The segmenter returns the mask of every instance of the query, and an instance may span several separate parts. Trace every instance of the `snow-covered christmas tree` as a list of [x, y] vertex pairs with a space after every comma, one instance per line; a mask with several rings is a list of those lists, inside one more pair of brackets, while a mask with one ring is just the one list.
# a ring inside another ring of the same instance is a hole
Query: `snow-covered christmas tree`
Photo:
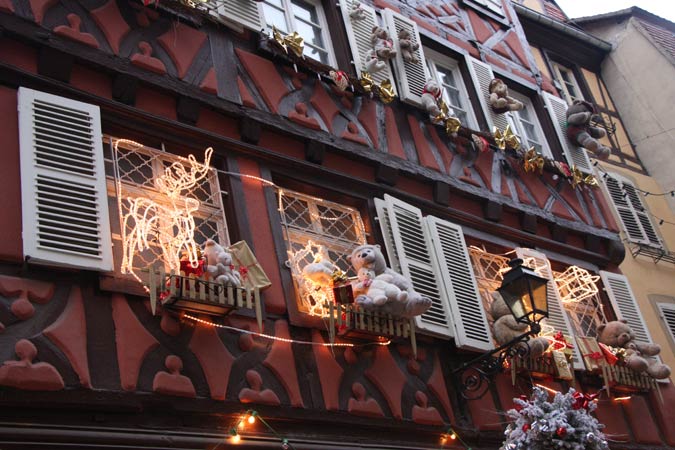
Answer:
[[529, 400], [524, 396], [514, 399], [516, 406], [506, 413], [513, 422], [509, 424], [505, 432], [506, 438], [500, 450], [533, 450], [556, 449], [591, 450], [605, 450], [609, 449], [605, 436], [601, 431], [602, 425], [590, 414], [597, 406], [593, 395], [582, 394], [571, 388], [567, 394], [556, 393], [553, 401], [549, 402], [549, 394], [543, 389], [535, 387]]

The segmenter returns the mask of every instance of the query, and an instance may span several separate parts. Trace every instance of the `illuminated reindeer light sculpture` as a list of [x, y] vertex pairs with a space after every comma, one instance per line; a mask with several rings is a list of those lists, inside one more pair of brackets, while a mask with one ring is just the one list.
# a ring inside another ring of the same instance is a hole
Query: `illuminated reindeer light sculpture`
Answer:
[[140, 281], [134, 271], [133, 262], [137, 251], [142, 252], [150, 248], [150, 243], [154, 241], [161, 249], [165, 265], [171, 270], [179, 271], [181, 257], [185, 252], [193, 268], [198, 266], [198, 246], [194, 240], [195, 224], [193, 214], [201, 206], [198, 199], [181, 195], [185, 191], [194, 188], [208, 175], [210, 159], [214, 149], [208, 148], [205, 152], [204, 164], [199, 163], [193, 155], [189, 155], [186, 164], [177, 161], [165, 169], [164, 174], [154, 180], [155, 187], [160, 194], [157, 198], [139, 197], [127, 197], [128, 211], [123, 217], [122, 236], [124, 247], [121, 271], [132, 275]]

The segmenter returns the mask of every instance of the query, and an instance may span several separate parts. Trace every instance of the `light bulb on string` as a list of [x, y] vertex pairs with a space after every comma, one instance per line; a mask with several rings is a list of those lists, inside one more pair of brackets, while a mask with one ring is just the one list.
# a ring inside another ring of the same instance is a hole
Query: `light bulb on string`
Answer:
[[248, 415], [247, 422], [250, 424], [254, 424], [256, 420], [256, 418], [257, 412], [253, 411], [252, 411], [249, 416]]
[[238, 444], [241, 440], [241, 436], [238, 433], [236, 429], [237, 428], [231, 428], [229, 432], [230, 436], [230, 442], [234, 444]]

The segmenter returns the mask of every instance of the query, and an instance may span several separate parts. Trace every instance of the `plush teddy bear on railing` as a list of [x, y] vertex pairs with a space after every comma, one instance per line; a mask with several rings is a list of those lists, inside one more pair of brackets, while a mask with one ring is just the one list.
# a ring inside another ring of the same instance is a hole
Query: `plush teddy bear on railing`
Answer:
[[219, 244], [210, 239], [205, 242], [203, 254], [206, 259], [206, 271], [211, 279], [225, 285], [231, 285], [237, 287], [241, 286], [241, 276], [239, 271], [234, 268], [232, 255]]
[[614, 348], [624, 349], [623, 354], [623, 363], [631, 369], [637, 372], [645, 372], [654, 379], [664, 379], [670, 376], [671, 370], [669, 366], [659, 362], [653, 357], [659, 354], [661, 349], [659, 345], [655, 344], [641, 343], [635, 341], [636, 337], [626, 320], [614, 321], [598, 326], [598, 342]]
[[[492, 325], [493, 332], [493, 336], [499, 345], [503, 345], [526, 332], [529, 326], [528, 324], [517, 322], [506, 303], [499, 292], [492, 292], [493, 301], [490, 308], [490, 313], [494, 321]], [[544, 337], [535, 337], [525, 342], [518, 345], [528, 349], [530, 357], [538, 357], [544, 354], [550, 344], [549, 340]]]
[[371, 44], [379, 60], [386, 61], [395, 57], [397, 53], [394, 49], [393, 42], [389, 37], [388, 32], [383, 28], [378, 26], [372, 27], [371, 36]]
[[489, 99], [492, 110], [499, 115], [510, 111], [515, 111], [522, 110], [524, 106], [523, 103], [510, 96], [507, 86], [502, 79], [494, 78], [489, 85], [489, 92], [490, 94]]
[[385, 273], [378, 275], [371, 269], [362, 266], [357, 273], [358, 282], [353, 285], [356, 294], [365, 293], [365, 296], [359, 296], [361, 306], [364, 306], [367, 310], [371, 305], [365, 305], [364, 302], [372, 303], [373, 306], [383, 306], [391, 302], [405, 302], [409, 294], [392, 283], [393, 279], [393, 275]]
[[601, 160], [609, 159], [610, 149], [597, 141], [607, 135], [604, 129], [590, 125], [591, 119], [597, 117], [595, 108], [591, 103], [580, 100], [575, 100], [572, 106], [569, 107], [566, 112], [567, 126], [566, 132], [570, 141], [594, 153], [597, 158]]
[[431, 306], [431, 300], [415, 291], [411, 282], [407, 278], [387, 267], [384, 256], [381, 251], [378, 245], [362, 245], [354, 249], [350, 258], [352, 266], [357, 273], [363, 268], [370, 270], [374, 273], [376, 278], [381, 275], [386, 274], [388, 282], [407, 294], [407, 298], [399, 297], [399, 301], [393, 302], [388, 302], [381, 306], [374, 305], [372, 300], [367, 293], [357, 296], [356, 303], [367, 309], [373, 310], [401, 318], [410, 318], [425, 313]]

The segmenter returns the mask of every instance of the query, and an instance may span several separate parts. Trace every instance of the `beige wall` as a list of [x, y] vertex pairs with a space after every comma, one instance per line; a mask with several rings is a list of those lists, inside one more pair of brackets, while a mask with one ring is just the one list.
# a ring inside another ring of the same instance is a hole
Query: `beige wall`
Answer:
[[[661, 355], [664, 363], [668, 364], [675, 371], [675, 345], [665, 329], [655, 302], [650, 301], [649, 296], [653, 295], [660, 296], [659, 301], [675, 304], [675, 264], [664, 262], [654, 263], [651, 259], [641, 256], [633, 258], [627, 246], [625, 259], [620, 266], [621, 270], [628, 279], [653, 340], [661, 346], [662, 350]], [[602, 164], [603, 170], [619, 174], [632, 180], [636, 187], [653, 192], [659, 188], [653, 178], [607, 164]], [[663, 197], [648, 196], [642, 199], [651, 213], [675, 224], [675, 216], [671, 211], [667, 203]], [[665, 224], [661, 226], [655, 222], [655, 227], [665, 242], [668, 248], [675, 249], [675, 225]]]
[[[614, 102], [619, 111], [639, 157], [647, 171], [656, 179], [659, 185], [654, 188], [655, 192], [669, 191], [675, 189], [675, 133], [675, 114], [673, 110], [675, 103], [675, 66], [636, 28], [635, 19], [631, 19], [627, 26], [617, 26], [613, 34], [605, 28], [601, 30], [588, 29], [591, 33], [602, 31], [603, 37], [615, 44], [615, 48], [605, 60], [602, 69], [602, 75]], [[669, 196], [668, 201], [672, 210], [675, 211], [675, 198]]]

